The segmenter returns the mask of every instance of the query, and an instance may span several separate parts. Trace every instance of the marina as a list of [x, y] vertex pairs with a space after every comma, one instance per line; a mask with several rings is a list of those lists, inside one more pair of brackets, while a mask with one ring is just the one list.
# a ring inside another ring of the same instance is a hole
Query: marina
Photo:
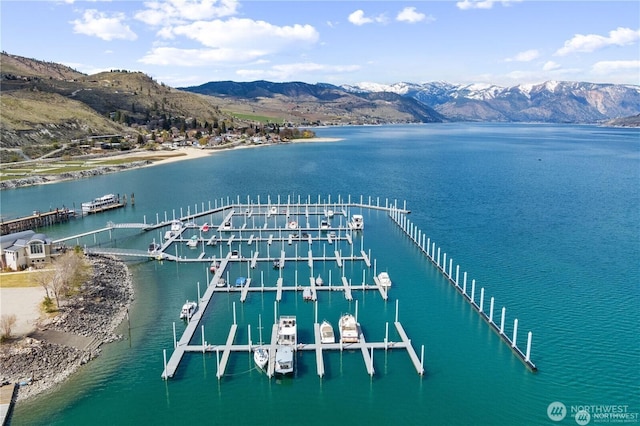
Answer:
[[[154, 252], [116, 249], [105, 247], [84, 247], [87, 253], [134, 257], [151, 257], [156, 260], [216, 265], [206, 269], [213, 274], [207, 281], [206, 291], [180, 340], [174, 339], [174, 350], [168, 362], [164, 353], [165, 365], [161, 376], [166, 379], [173, 377], [186, 352], [214, 352], [223, 354], [218, 363], [218, 378], [222, 377], [231, 351], [253, 351], [257, 346], [250, 344], [233, 344], [236, 330], [232, 325], [225, 345], [190, 345], [191, 340], [201, 322], [201, 317], [215, 294], [240, 292], [238, 301], [244, 304], [253, 292], [273, 292], [275, 304], [281, 302], [285, 292], [300, 293], [305, 301], [318, 303], [326, 292], [341, 292], [347, 301], [354, 301], [354, 292], [375, 290], [385, 302], [391, 287], [391, 279], [386, 271], [377, 274], [375, 260], [367, 282], [368, 271], [372, 268], [371, 253], [364, 249], [364, 215], [352, 211], [383, 210], [410, 237], [433, 264], [456, 288], [528, 368], [535, 372], [537, 368], [530, 358], [532, 333], [528, 332], [526, 353], [517, 346], [518, 319], [514, 321], [512, 338], [505, 334], [505, 307], [499, 327], [493, 320], [493, 297], [488, 315], [484, 310], [484, 288], [481, 289], [479, 304], [475, 302], [475, 279], [471, 285], [471, 295], [467, 291], [467, 272], [463, 273], [463, 285], [459, 284], [459, 265], [453, 275], [453, 259], [443, 252], [406, 218], [410, 211], [392, 201], [360, 197], [359, 202], [352, 202], [351, 197], [333, 202], [312, 202], [310, 197], [273, 201], [268, 197], [266, 204], [248, 199], [243, 204], [238, 196], [235, 202], [227, 205], [223, 199], [201, 206], [188, 207], [186, 215], [169, 217], [165, 211], [163, 222], [157, 214], [155, 223], [147, 223], [146, 215], [140, 224], [113, 224], [94, 232], [111, 232], [116, 229], [139, 229], [145, 232], [170, 228], [162, 245], [154, 245]], [[373, 375], [373, 349], [403, 348], [407, 350], [417, 372], [424, 374], [423, 360], [418, 358], [401, 324], [396, 320], [394, 324], [401, 337], [398, 343], [366, 342], [362, 332], [350, 330], [349, 337], [343, 337], [340, 322], [338, 326], [341, 336], [337, 343], [321, 346], [321, 339], [295, 346], [295, 350], [320, 350], [343, 349], [344, 344], [361, 349], [369, 373]], [[342, 273], [334, 277], [329, 270], [327, 286], [315, 276], [314, 262], [333, 262]], [[362, 282], [354, 282], [355, 277], [345, 275], [346, 262], [362, 265]], [[275, 285], [264, 280], [265, 265], [271, 265], [279, 274]], [[234, 264], [246, 267], [246, 276], [231, 277], [227, 267]], [[268, 375], [272, 376], [276, 346], [269, 347]], [[199, 254], [195, 257], [178, 254], [180, 243]], [[294, 282], [284, 281], [282, 270], [295, 268]], [[215, 246], [219, 251], [217, 256], [206, 255], [205, 246]], [[299, 277], [299, 264], [308, 266], [308, 278]], [[354, 232], [359, 234], [360, 248], [354, 247]], [[78, 235], [55, 241], [79, 239]], [[317, 321], [310, 326], [314, 331], [320, 325]], [[213, 236], [205, 235], [210, 229], [216, 230]], [[197, 232], [187, 238], [183, 234], [190, 231]], [[204, 218], [208, 220], [202, 225], [196, 223]], [[318, 365], [319, 376], [325, 370]], [[175, 254], [170, 253], [172, 245]]]

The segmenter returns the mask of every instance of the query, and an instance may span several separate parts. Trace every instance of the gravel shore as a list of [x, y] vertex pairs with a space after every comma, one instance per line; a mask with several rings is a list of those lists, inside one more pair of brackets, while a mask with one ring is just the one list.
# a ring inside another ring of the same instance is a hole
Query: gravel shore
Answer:
[[132, 278], [125, 263], [114, 258], [102, 256], [90, 256], [89, 260], [93, 271], [91, 278], [83, 285], [80, 292], [70, 299], [66, 300], [57, 316], [38, 323], [36, 332], [19, 340], [2, 343], [0, 350], [0, 383], [25, 383], [20, 388], [18, 395], [18, 402], [38, 394], [61, 382], [83, 365], [99, 355], [101, 344], [121, 339], [122, 335], [116, 335], [115, 330], [126, 316], [133, 297]]

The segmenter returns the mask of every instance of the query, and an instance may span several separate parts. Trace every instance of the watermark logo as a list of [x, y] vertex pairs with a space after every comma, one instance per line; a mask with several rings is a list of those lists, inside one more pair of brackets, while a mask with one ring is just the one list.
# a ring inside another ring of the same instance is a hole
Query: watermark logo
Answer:
[[549, 404], [547, 408], [547, 414], [549, 418], [553, 421], [557, 422], [561, 421], [565, 418], [567, 414], [567, 410], [565, 405], [561, 402], [556, 401]]
[[590, 422], [591, 418], [591, 416], [589, 412], [585, 410], [581, 410], [577, 412], [576, 412], [574, 417], [577, 424], [581, 426], [585, 426], [586, 425]]
[[547, 415], [550, 420], [554, 422], [561, 422], [566, 418], [573, 419], [577, 425], [584, 426], [592, 424], [596, 425], [605, 423], [628, 424], [636, 424], [640, 423], [640, 413], [635, 409], [628, 405], [612, 404], [581, 404], [566, 406], [563, 402], [556, 401], [549, 404], [547, 408]]

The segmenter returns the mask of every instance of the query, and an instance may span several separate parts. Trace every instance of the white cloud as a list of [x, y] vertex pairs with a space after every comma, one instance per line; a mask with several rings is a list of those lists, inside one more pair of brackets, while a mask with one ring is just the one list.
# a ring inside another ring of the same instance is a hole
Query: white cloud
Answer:
[[636, 76], [640, 75], [640, 60], [629, 60], [625, 61], [602, 61], [595, 63], [592, 67], [592, 71], [597, 74], [607, 74], [622, 71], [626, 71], [628, 70], [635, 71]]
[[504, 6], [508, 6], [512, 3], [518, 2], [522, 0], [503, 0], [499, 1], [491, 0], [464, 0], [456, 2], [456, 6], [462, 10], [477, 9], [491, 9], [495, 3], [499, 3]]
[[[417, 12], [415, 7], [406, 7], [398, 13], [396, 17], [396, 20], [401, 22], [414, 23], [420, 22], [426, 19], [428, 17], [423, 13]], [[433, 21], [433, 18], [430, 18], [430, 21]]]
[[384, 14], [379, 15], [375, 17], [369, 17], [365, 16], [364, 11], [360, 9], [353, 12], [348, 16], [348, 21], [355, 25], [359, 26], [371, 23], [386, 23], [387, 19]]
[[235, 55], [239, 56], [244, 55], [244, 50], [260, 50], [269, 53], [277, 52], [294, 45], [311, 45], [317, 42], [319, 38], [319, 34], [313, 26], [296, 24], [291, 26], [277, 26], [264, 21], [258, 21], [247, 19], [232, 18], [227, 20], [200, 21], [185, 25], [177, 26], [166, 30], [164, 35], [173, 37], [180, 36], [194, 40], [209, 48], [218, 49], [237, 49]]
[[108, 14], [92, 9], [84, 11], [82, 19], [77, 19], [70, 22], [73, 26], [74, 33], [97, 37], [103, 40], [110, 41], [115, 39], [136, 40], [138, 36], [123, 22], [126, 18], [123, 13], [116, 13]]
[[576, 52], [591, 52], [609, 46], [621, 46], [633, 44], [640, 38], [640, 30], [633, 30], [629, 28], [624, 28], [620, 27], [615, 30], [610, 31], [608, 37], [595, 34], [582, 35], [577, 33], [572, 39], [565, 41], [564, 46], [554, 53], [558, 56], [564, 56]]
[[232, 63], [248, 63], [264, 56], [269, 53], [263, 50], [243, 50], [240, 55], [237, 50], [230, 48], [206, 49], [183, 49], [172, 47], [164, 46], [154, 48], [147, 54], [139, 60], [139, 62], [150, 65], [194, 67], [201, 66], [208, 66], [213, 64]]
[[556, 70], [561, 68], [561, 65], [553, 61], [547, 61], [543, 66], [543, 70], [546, 71], [551, 71]]
[[539, 57], [540, 55], [539, 51], [535, 49], [531, 49], [526, 51], [520, 52], [514, 56], [515, 57], [505, 59], [506, 62], [528, 62], [533, 60]]
[[157, 1], [144, 2], [145, 9], [140, 11], [135, 14], [135, 18], [151, 26], [183, 24], [190, 21], [206, 20], [231, 16], [237, 14], [238, 3], [234, 0], [169, 0], [161, 2]]

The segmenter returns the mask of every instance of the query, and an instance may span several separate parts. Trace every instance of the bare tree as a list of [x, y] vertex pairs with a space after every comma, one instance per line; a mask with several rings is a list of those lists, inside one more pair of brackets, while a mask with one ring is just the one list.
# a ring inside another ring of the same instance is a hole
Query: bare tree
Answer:
[[6, 314], [1, 316], [0, 321], [0, 330], [1, 334], [0, 336], [3, 340], [7, 339], [11, 337], [13, 328], [17, 320], [16, 314], [6, 315]]
[[38, 285], [44, 288], [47, 298], [50, 298], [50, 292], [51, 284], [54, 278], [55, 274], [55, 269], [46, 269], [44, 270], [40, 270], [33, 272], [30, 276], [33, 283]]
[[75, 292], [90, 275], [90, 269], [81, 252], [68, 251], [57, 259], [55, 265], [53, 278], [51, 281], [50, 288], [56, 301], [56, 305], [59, 307], [62, 300]]

